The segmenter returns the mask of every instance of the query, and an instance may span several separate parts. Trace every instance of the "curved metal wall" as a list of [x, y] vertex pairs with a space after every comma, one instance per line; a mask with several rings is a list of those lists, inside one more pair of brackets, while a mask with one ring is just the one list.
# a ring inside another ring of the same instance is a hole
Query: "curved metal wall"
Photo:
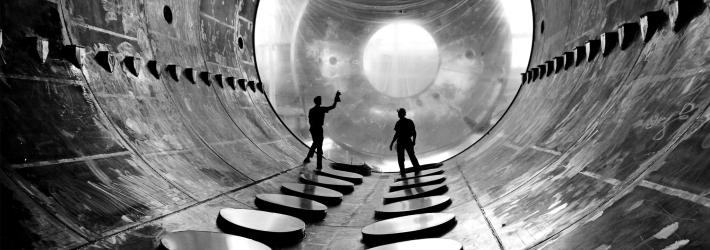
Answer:
[[[13, 220], [20, 224], [6, 227], [24, 238], [11, 246], [43, 248], [80, 246], [183, 210], [216, 202], [239, 203], [225, 195], [297, 166], [304, 149], [275, 118], [262, 94], [249, 90], [233, 89], [228, 86], [227, 77], [257, 81], [251, 45], [256, 1], [85, 1], [4, 1], [3, 2], [2, 126], [3, 208], [18, 210]], [[82, 46], [86, 55], [81, 69], [70, 63], [76, 49], [70, 45]], [[36, 53], [38, 40], [46, 39], [48, 55], [45, 63]], [[107, 51], [115, 60], [111, 62], [112, 72], [104, 68], [97, 54]], [[126, 56], [140, 58], [138, 76], [131, 74]], [[176, 82], [164, 68], [170, 64], [179, 66], [180, 79]], [[161, 72], [157, 79], [147, 67], [148, 60], [156, 61]], [[172, 23], [168, 23], [164, 16], [165, 5], [172, 10]], [[199, 77], [201, 72], [209, 72], [210, 87]], [[195, 70], [194, 83], [188, 80], [187, 67]], [[238, 47], [237, 39], [245, 41], [243, 49]], [[216, 74], [223, 75], [220, 87]]]
[[[213, 76], [209, 87], [197, 76], [194, 85], [184, 75], [176, 82], [164, 71], [157, 80], [144, 65], [137, 78], [127, 71], [123, 58], [133, 56], [166, 64], [250, 80], [257, 80], [250, 45], [256, 1], [124, 0], [107, 1], [27, 0], [0, 2], [2, 37], [0, 52], [1, 147], [2, 233], [8, 248], [152, 248], [158, 236], [168, 231], [188, 229], [215, 231], [214, 216], [221, 207], [246, 208], [254, 193], [278, 189], [279, 181], [296, 179], [292, 170], [305, 151], [301, 144], [279, 123], [263, 94], [220, 87]], [[617, 46], [609, 53], [584, 62], [525, 84], [511, 109], [488, 135], [470, 149], [447, 162], [450, 194], [455, 200], [448, 212], [457, 213], [458, 227], [443, 237], [458, 239], [469, 248], [502, 249], [543, 248], [560, 249], [709, 248], [710, 206], [708, 105], [710, 12], [705, 1], [697, 1], [703, 10], [675, 32], [669, 19], [644, 43], [636, 33], [630, 46], [623, 51]], [[546, 62], [628, 22], [638, 23], [641, 14], [658, 9], [672, 14], [670, 2], [657, 0], [608, 1], [570, 1], [534, 0], [536, 35], [530, 69]], [[95, 57], [101, 51], [108, 51], [117, 58], [113, 72], [106, 71]], [[84, 46], [87, 56], [81, 69], [71, 63], [75, 50], [67, 44]], [[174, 22], [168, 25], [162, 14], [164, 5], [171, 6]], [[246, 42], [243, 50], [236, 47], [239, 36]], [[345, 227], [343, 235], [355, 236]]]
[[[469, 150], [453, 159], [486, 214], [505, 249], [540, 247], [555, 249], [633, 249], [643, 245], [655, 249], [669, 247], [708, 248], [710, 241], [704, 232], [709, 226], [710, 205], [708, 179], [710, 159], [707, 152], [709, 95], [710, 44], [707, 35], [710, 28], [706, 3], [699, 1], [690, 11], [701, 11], [677, 31], [673, 29], [672, 2], [647, 0], [623, 1], [555, 1], [535, 0], [534, 4], [536, 23], [535, 43], [530, 70], [570, 51], [590, 40], [604, 41], [603, 32], [618, 32], [618, 25], [626, 23], [641, 23], [641, 16], [650, 11], [663, 11], [667, 16], [660, 15], [660, 26], [646, 26], [658, 29], [645, 44], [640, 31], [630, 34], [633, 42], [623, 50], [611, 40], [605, 40], [614, 48], [605, 56], [600, 49], [594, 58], [580, 53], [581, 63], [525, 84], [514, 104], [496, 128]], [[694, 1], [678, 1], [688, 6]]]

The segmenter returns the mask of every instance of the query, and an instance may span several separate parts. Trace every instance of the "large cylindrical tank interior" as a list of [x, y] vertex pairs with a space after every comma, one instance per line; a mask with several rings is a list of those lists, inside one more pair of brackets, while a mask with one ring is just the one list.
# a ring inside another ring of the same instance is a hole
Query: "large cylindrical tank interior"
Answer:
[[[226, 0], [2, 0], [0, 8], [0, 249], [371, 249], [615, 249], [710, 249], [710, 13], [708, 0]], [[312, 143], [319, 142], [318, 121], [308, 114], [319, 96], [323, 107], [338, 105], [324, 115], [322, 157], [307, 158]], [[400, 107], [415, 126], [415, 142], [400, 141], [391, 149]], [[412, 149], [420, 164], [405, 156], [401, 172], [397, 153]]]

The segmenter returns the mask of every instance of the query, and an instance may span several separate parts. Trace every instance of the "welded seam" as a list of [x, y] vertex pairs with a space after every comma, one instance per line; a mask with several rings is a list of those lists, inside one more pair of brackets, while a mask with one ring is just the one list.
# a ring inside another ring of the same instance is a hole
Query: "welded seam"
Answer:
[[72, 21], [72, 24], [76, 26], [82, 27], [90, 30], [107, 34], [121, 38], [132, 41], [136, 42], [139, 40], [135, 37], [133, 37], [122, 34], [91, 25], [85, 23], [77, 22]]
[[505, 248], [499, 235], [497, 231], [488, 217], [484, 209], [484, 208], [479, 201], [478, 197], [470, 185], [468, 180], [466, 178], [461, 169], [460, 165], [455, 166], [458, 170], [464, 181], [472, 196], [474, 201], [479, 209], [491, 232], [498, 244], [500, 250], [505, 250]]
[[[671, 187], [654, 182], [649, 181], [644, 179], [640, 181], [640, 183], [636, 186], [639, 186], [654, 190], [667, 195], [672, 196], [691, 202], [708, 207], [710, 207], [710, 198], [684, 190]], [[618, 186], [622, 184], [622, 181], [614, 178], [606, 178], [598, 174], [586, 171], [584, 171], [579, 174], [610, 184], [614, 186]]]
[[40, 161], [28, 163], [14, 164], [9, 164], [10, 167], [14, 169], [20, 169], [46, 166], [70, 163], [88, 160], [94, 160], [110, 158], [119, 156], [123, 156], [132, 154], [132, 151], [123, 151], [119, 152], [93, 155], [80, 157], [75, 157], [53, 160]]

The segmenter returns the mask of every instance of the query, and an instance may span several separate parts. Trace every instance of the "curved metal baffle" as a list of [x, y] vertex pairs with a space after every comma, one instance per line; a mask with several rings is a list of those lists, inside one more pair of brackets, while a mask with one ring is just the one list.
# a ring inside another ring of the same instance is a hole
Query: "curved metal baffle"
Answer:
[[689, 23], [692, 19], [696, 17], [703, 12], [706, 7], [703, 0], [671, 0], [668, 5], [668, 13], [669, 17], [673, 30], [677, 32]]
[[317, 174], [301, 174], [299, 178], [302, 183], [309, 184], [319, 186], [332, 189], [340, 192], [344, 194], [348, 194], [354, 191], [354, 184], [350, 182], [345, 181], [329, 177], [316, 175]]
[[558, 56], [553, 58], [554, 59], [554, 63], [555, 73], [559, 73], [564, 67], [564, 57], [562, 56]]
[[267, 211], [289, 215], [308, 221], [319, 221], [324, 219], [327, 214], [327, 207], [323, 204], [316, 201], [299, 197], [280, 194], [258, 194], [255, 198], [255, 203], [258, 208]]
[[567, 70], [572, 66], [574, 65], [575, 61], [575, 53], [573, 52], [565, 52], [563, 53], [564, 57], [564, 69]]
[[533, 81], [533, 72], [529, 70], [527, 72], [527, 83], [529, 83]]
[[246, 91], [247, 89], [246, 84], [246, 80], [244, 79], [239, 79], [238, 78], [237, 83], [242, 91]]
[[409, 215], [416, 214], [434, 212], [439, 212], [447, 208], [452, 202], [450, 197], [446, 196], [430, 196], [432, 197], [427, 197], [409, 200], [388, 204], [378, 208], [375, 211], [375, 218], [380, 219], [385, 219]]
[[199, 73], [199, 77], [203, 82], [205, 85], [210, 86], [211, 86], [210, 73], [206, 71], [203, 71]]
[[463, 250], [463, 246], [460, 242], [453, 240], [449, 239], [433, 238], [429, 238], [425, 239], [422, 239], [406, 241], [384, 245], [377, 247], [367, 249], [370, 250], [427, 250], [431, 249], [444, 250]]
[[397, 182], [390, 186], [389, 192], [395, 191], [412, 188], [419, 187], [434, 185], [443, 183], [446, 179], [446, 176], [442, 175], [433, 175], [435, 176], [430, 176], [415, 178], [410, 179]]
[[27, 45], [31, 47], [30, 49], [36, 57], [41, 63], [45, 63], [47, 58], [48, 58], [50, 48], [49, 47], [49, 42], [46, 38], [38, 37], [34, 36], [36, 37], [28, 37], [27, 40]]
[[431, 164], [426, 164], [420, 165], [420, 167], [419, 168], [415, 168], [411, 167], [412, 168], [406, 168], [404, 172], [405, 174], [408, 173], [412, 173], [414, 172], [428, 170], [432, 169], [436, 169], [444, 165], [442, 164], [444, 163], [429, 163]]
[[158, 249], [163, 250], [235, 250], [242, 249], [265, 250], [270, 250], [271, 248], [264, 244], [254, 240], [243, 237], [221, 233], [200, 231], [180, 231], [167, 234], [160, 239], [160, 244]]
[[126, 70], [133, 75], [137, 77], [138, 77], [140, 73], [142, 68], [141, 63], [142, 65], [142, 59], [139, 57], [130, 56], [126, 56], [123, 61], [123, 65], [125, 69]]
[[348, 164], [340, 163], [331, 163], [330, 165], [332, 169], [343, 171], [351, 172], [359, 174], [365, 176], [370, 176], [372, 171], [371, 167], [365, 164], [357, 165]]
[[545, 75], [549, 76], [555, 71], [554, 62], [551, 60], [549, 60], [545, 62], [546, 67], [547, 71], [547, 74]]
[[75, 66], [80, 69], [82, 68], [85, 62], [86, 55], [86, 51], [84, 47], [75, 45], [68, 45], [63, 47], [61, 52], [63, 57], [64, 58]]
[[305, 235], [305, 222], [295, 217], [287, 215], [257, 210], [243, 209], [224, 208], [220, 210], [217, 220], [217, 225], [223, 232], [242, 236], [259, 241], [268, 245], [277, 246], [294, 244], [301, 241]]
[[227, 77], [226, 80], [227, 84], [232, 90], [236, 90], [236, 78], [231, 76], [229, 77]]
[[361, 184], [363, 181], [363, 176], [355, 173], [349, 172], [330, 169], [322, 169], [320, 170], [316, 170], [315, 173], [319, 175], [329, 177], [346, 181], [350, 182], [354, 184]]
[[180, 80], [180, 73], [181, 69], [179, 66], [172, 64], [168, 65], [167, 65], [165, 69], [173, 80], [177, 82], [178, 81]]
[[283, 183], [281, 189], [282, 193], [295, 196], [313, 200], [320, 202], [326, 205], [336, 205], [342, 203], [343, 194], [337, 191], [327, 188], [311, 185], [296, 183]]
[[540, 69], [536, 67], [534, 67], [530, 70], [532, 70], [533, 76], [533, 81], [538, 80], [539, 78], [540, 73]]
[[389, 192], [383, 196], [383, 203], [386, 204], [395, 202], [420, 198], [431, 196], [444, 194], [448, 191], [448, 187], [445, 185], [440, 185], [436, 186], [432, 186], [413, 188], [401, 190], [394, 192]]
[[380, 221], [367, 226], [362, 229], [362, 239], [365, 244], [370, 245], [379, 245], [408, 240], [434, 237], [442, 235], [452, 229], [456, 224], [455, 214], [447, 213], [428, 213], [424, 214], [412, 215]]
[[618, 44], [618, 35], [616, 31], [612, 32], [606, 32], [600, 35], [601, 47], [602, 55], [605, 57], [609, 55]]
[[95, 56], [94, 58], [99, 66], [100, 66], [105, 70], [110, 73], [112, 73], [114, 69], [115, 59], [114, 55], [108, 51], [98, 51]]
[[649, 42], [655, 33], [665, 24], [667, 19], [667, 15], [662, 11], [658, 10], [659, 11], [653, 11], [647, 12], [640, 16], [640, 22], [639, 20], [640, 26], [641, 36], [644, 42], [645, 43]]
[[539, 78], [539, 79], [543, 79], [547, 74], [547, 69], [546, 65], [542, 64], [538, 65], [537, 68], [539, 68], [540, 73]]
[[146, 66], [151, 74], [152, 75], [157, 79], [160, 79], [160, 66], [156, 60], [149, 60], [146, 65]]
[[193, 84], [196, 84], [196, 81], [195, 81], [197, 73], [194, 68], [185, 68], [183, 72], [188, 81]]
[[405, 177], [399, 177], [401, 176], [396, 177], [394, 181], [396, 182], [410, 179], [423, 177], [427, 176], [438, 175], [443, 174], [445, 171], [441, 169], [431, 169], [427, 170], [424, 170], [419, 172], [409, 173], [405, 174]]
[[586, 47], [584, 46], [576, 46], [574, 50], [575, 66], [579, 66], [584, 60], [586, 57]]
[[223, 75], [221, 74], [215, 74], [213, 78], [214, 78], [215, 81], [220, 88], [224, 88], [223, 79]]
[[247, 85], [252, 92], [256, 92], [255, 82], [253, 81], [249, 81], [248, 80]]
[[590, 62], [595, 59], [600, 50], [601, 44], [600, 40], [592, 39], [593, 40], [588, 40], [585, 44], [585, 52], [587, 55], [587, 61]]
[[625, 23], [618, 26], [617, 30], [618, 36], [618, 40], [620, 44], [620, 48], [621, 50], [625, 50], [634, 40], [636, 38], [639, 31], [640, 30], [639, 23], [633, 22], [629, 22], [631, 23]]

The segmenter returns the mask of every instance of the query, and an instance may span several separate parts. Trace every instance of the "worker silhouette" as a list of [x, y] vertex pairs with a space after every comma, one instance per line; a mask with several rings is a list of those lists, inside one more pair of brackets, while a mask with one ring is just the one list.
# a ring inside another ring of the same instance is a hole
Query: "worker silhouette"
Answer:
[[308, 117], [309, 122], [310, 126], [310, 131], [313, 142], [306, 157], [303, 162], [305, 164], [310, 162], [310, 158], [317, 152], [317, 169], [322, 169], [322, 159], [323, 151], [322, 146], [324, 138], [323, 133], [323, 127], [325, 114], [336, 107], [337, 103], [340, 102], [340, 96], [341, 92], [337, 91], [334, 101], [332, 105], [328, 107], [321, 107], [321, 97], [317, 95], [314, 99], [315, 106], [309, 110]]
[[406, 110], [401, 107], [398, 111], [399, 120], [396, 123], [394, 128], [395, 132], [394, 137], [388, 149], [392, 150], [393, 143], [398, 142], [396, 147], [397, 151], [398, 162], [400, 170], [400, 174], [405, 178], [404, 157], [404, 153], [406, 150], [414, 169], [418, 171], [421, 168], [414, 153], [414, 148], [416, 140], [416, 133], [415, 126], [412, 120], [406, 118]]

